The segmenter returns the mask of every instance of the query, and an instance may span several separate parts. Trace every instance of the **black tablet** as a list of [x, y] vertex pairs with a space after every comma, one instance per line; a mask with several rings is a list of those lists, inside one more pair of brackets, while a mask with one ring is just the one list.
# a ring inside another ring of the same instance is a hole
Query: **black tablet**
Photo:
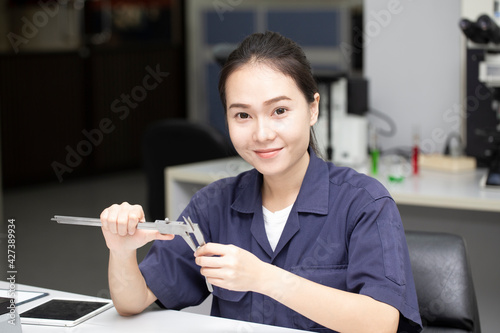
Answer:
[[485, 185], [488, 186], [493, 186], [500, 187], [500, 170], [494, 171], [490, 170], [487, 175]]
[[90, 301], [70, 299], [52, 299], [20, 314], [21, 322], [23, 324], [50, 325], [51, 326], [74, 326], [110, 308], [113, 306], [112, 301]]

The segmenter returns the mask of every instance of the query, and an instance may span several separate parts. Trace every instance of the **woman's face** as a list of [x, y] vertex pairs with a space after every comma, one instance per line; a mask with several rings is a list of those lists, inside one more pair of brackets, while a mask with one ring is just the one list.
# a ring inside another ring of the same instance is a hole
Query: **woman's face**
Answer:
[[315, 101], [309, 104], [293, 79], [263, 64], [252, 63], [244, 65], [229, 76], [226, 83], [227, 122], [232, 142], [239, 155], [265, 176], [283, 176], [292, 175], [297, 168], [307, 168], [309, 157], [307, 152], [310, 136], [310, 128], [317, 120], [318, 114], [319, 94], [315, 93]]

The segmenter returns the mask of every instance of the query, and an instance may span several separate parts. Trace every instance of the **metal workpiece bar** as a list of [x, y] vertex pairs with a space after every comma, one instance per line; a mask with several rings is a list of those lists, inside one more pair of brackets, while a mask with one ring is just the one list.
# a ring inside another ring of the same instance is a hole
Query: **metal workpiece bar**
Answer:
[[[193, 232], [193, 227], [184, 223], [185, 222], [173, 221], [158, 220], [154, 222], [141, 222], [137, 224], [137, 229], [148, 230], [157, 230], [163, 234], [168, 234], [183, 235], [187, 232]], [[55, 215], [51, 220], [55, 221], [61, 224], [67, 224], [89, 226], [102, 226], [101, 220], [97, 218], [76, 217], [70, 216], [63, 216]]]
[[51, 220], [57, 222], [61, 224], [72, 224], [77, 225], [96, 226], [101, 226], [101, 220], [97, 218], [87, 218], [68, 216], [63, 216], [55, 215]]

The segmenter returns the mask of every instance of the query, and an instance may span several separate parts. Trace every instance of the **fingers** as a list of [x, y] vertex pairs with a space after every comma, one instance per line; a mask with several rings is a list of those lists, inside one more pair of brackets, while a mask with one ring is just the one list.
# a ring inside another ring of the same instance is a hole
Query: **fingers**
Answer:
[[208, 243], [198, 248], [196, 252], [194, 253], [195, 257], [208, 256], [222, 256], [226, 254], [230, 251], [235, 251], [236, 249], [237, 248], [232, 245], [227, 245], [216, 243]]
[[108, 222], [109, 208], [107, 208], [103, 210], [100, 215], [101, 225], [102, 223], [102, 229], [107, 230], [109, 230]]
[[103, 229], [115, 234], [122, 236], [128, 235], [133, 235], [137, 229], [137, 225], [140, 221], [144, 221], [144, 213], [142, 207], [139, 205], [131, 205], [125, 202], [120, 205], [115, 204], [103, 210], [100, 217]]
[[141, 239], [142, 237], [142, 241], [144, 244], [156, 240], [172, 240], [175, 236], [176, 235], [168, 234], [162, 234], [158, 231], [152, 230], [139, 230], [141, 231], [136, 233], [136, 234], [140, 234]]
[[158, 240], [172, 240], [175, 236], [176, 235], [170, 234], [162, 234], [159, 232], [158, 231], [155, 239]]
[[232, 267], [236, 266], [238, 260], [238, 256], [239, 248], [233, 245], [227, 245], [215, 243], [208, 243], [203, 246], [197, 249], [194, 255], [196, 256], [195, 262], [200, 266], [206, 268]]
[[261, 260], [249, 252], [234, 245], [228, 245], [213, 243], [208, 243], [197, 250], [195, 254], [195, 263], [200, 266], [200, 273], [207, 278], [208, 282], [216, 286], [230, 290], [243, 291], [254, 290], [256, 286], [255, 278], [258, 274]]

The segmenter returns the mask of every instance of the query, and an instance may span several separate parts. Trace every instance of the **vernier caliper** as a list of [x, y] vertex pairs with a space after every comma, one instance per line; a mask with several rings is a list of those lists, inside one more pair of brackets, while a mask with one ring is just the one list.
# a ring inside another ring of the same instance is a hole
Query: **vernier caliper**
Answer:
[[[200, 230], [199, 226], [191, 221], [190, 217], [187, 218], [183, 217], [184, 222], [178, 221], [169, 221], [168, 218], [164, 220], [157, 220], [154, 222], [139, 222], [136, 229], [149, 230], [156, 230], [163, 234], [172, 234], [181, 236], [190, 247], [194, 251], [205, 244], [205, 240]], [[55, 221], [61, 224], [67, 224], [89, 226], [102, 226], [101, 220], [97, 218], [76, 217], [55, 215], [51, 220]], [[212, 293], [212, 286], [207, 282], [208, 289]], [[197, 246], [190, 234], [195, 236], [196, 241], [198, 245]]]
[[[154, 222], [139, 222], [136, 229], [149, 230], [156, 230], [163, 234], [170, 234], [179, 235], [183, 238], [193, 251], [196, 251], [198, 247], [203, 246], [205, 242], [204, 238], [199, 228], [198, 224], [193, 223], [189, 217], [187, 218], [183, 217], [184, 222], [178, 221], [169, 221], [168, 218], [164, 220], [157, 220]], [[51, 220], [55, 221], [61, 224], [68, 224], [90, 226], [101, 226], [101, 220], [97, 218], [74, 217], [70, 216], [62, 216], [56, 215]], [[196, 240], [198, 244], [197, 246], [190, 234], [194, 234]]]

